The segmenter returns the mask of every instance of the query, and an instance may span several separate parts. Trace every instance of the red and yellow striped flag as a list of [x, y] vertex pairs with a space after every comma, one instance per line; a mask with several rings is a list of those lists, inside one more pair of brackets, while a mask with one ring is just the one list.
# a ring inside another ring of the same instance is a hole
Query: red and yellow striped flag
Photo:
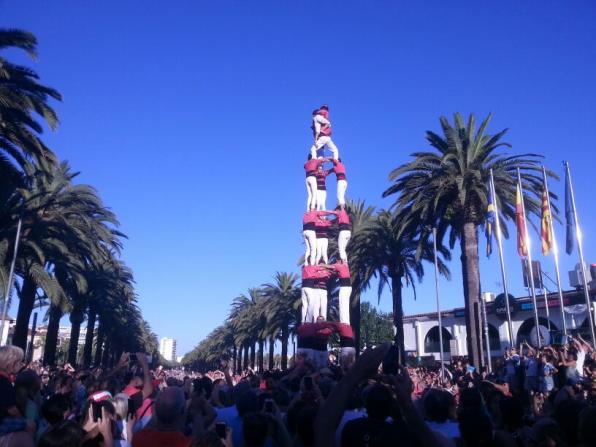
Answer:
[[518, 254], [522, 257], [526, 257], [528, 253], [527, 248], [526, 241], [525, 218], [522, 201], [522, 197], [521, 190], [518, 183], [516, 186], [516, 208], [515, 212], [517, 231], [517, 244]]
[[541, 226], [541, 239], [542, 255], [547, 256], [551, 250], [552, 244], [552, 236], [551, 219], [546, 188], [544, 188], [542, 194], [542, 203]]

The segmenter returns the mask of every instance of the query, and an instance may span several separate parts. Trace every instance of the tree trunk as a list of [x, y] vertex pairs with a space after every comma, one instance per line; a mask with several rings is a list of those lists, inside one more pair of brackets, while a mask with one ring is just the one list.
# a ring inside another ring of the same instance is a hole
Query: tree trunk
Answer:
[[107, 337], [105, 341], [105, 344], [103, 349], [103, 353], [102, 357], [101, 362], [102, 367], [105, 368], [108, 366], [111, 352], [111, 341], [109, 337]]
[[78, 309], [74, 309], [70, 316], [71, 327], [70, 340], [69, 350], [68, 357], [68, 362], [73, 366], [77, 366], [77, 357], [79, 345], [80, 329], [81, 324], [84, 318], [83, 310]]
[[250, 351], [250, 365], [251, 369], [255, 370], [255, 354], [256, 342], [252, 341], [254, 342], [251, 342]]
[[249, 364], [249, 346], [246, 342], [244, 346], [243, 365], [243, 370], [245, 370], [248, 368]]
[[98, 328], [98, 334], [96, 342], [96, 347], [94, 359], [94, 366], [100, 366], [102, 357], [103, 355], [104, 333], [103, 325], [102, 324], [100, 320]]
[[283, 325], [281, 333], [281, 342], [282, 346], [281, 355], [281, 370], [287, 370], [288, 364], [288, 348], [289, 330], [288, 325]]
[[465, 318], [467, 333], [467, 342], [468, 358], [471, 364], [479, 368], [482, 360], [482, 349], [480, 315], [480, 297], [481, 291], [480, 287], [479, 264], [477, 226], [473, 223], [465, 223], [463, 227], [463, 233], [460, 239], [461, 251], [462, 274], [463, 282], [465, 305]]
[[49, 318], [44, 349], [43, 360], [43, 365], [54, 365], [56, 361], [56, 354], [60, 320], [63, 314], [62, 309], [53, 303], [49, 307]]
[[236, 371], [237, 361], [237, 354], [238, 354], [236, 345], [234, 343], [233, 346], [233, 350], [231, 362], [231, 366], [232, 374]]
[[28, 276], [26, 276], [23, 282], [19, 304], [16, 323], [13, 337], [12, 344], [21, 348], [26, 352], [27, 338], [30, 318], [34, 305], [37, 287], [33, 279]]
[[94, 335], [96, 319], [96, 312], [94, 306], [92, 305], [89, 310], [87, 329], [85, 340], [84, 350], [83, 357], [83, 363], [84, 367], [89, 367], [91, 362], [92, 350]]
[[396, 332], [395, 331], [394, 341], [398, 349], [398, 363], [404, 366], [406, 357], [405, 356], [404, 331], [403, 326], [403, 309], [401, 272], [395, 271], [392, 274], [391, 280], [393, 312], [393, 322]]
[[257, 363], [259, 372], [262, 373], [264, 369], [264, 339], [259, 339], [258, 344], [259, 346]]
[[351, 304], [350, 309], [350, 323], [353, 329], [354, 339], [356, 354], [358, 356], [361, 348], [360, 343], [361, 320], [360, 299], [360, 293], [353, 293], [350, 299]]
[[237, 374], [241, 374], [242, 370], [242, 362], [243, 348], [241, 344], [238, 348], [237, 359], [236, 366], [235, 364], [236, 372]]
[[269, 370], [273, 370], [275, 365], [274, 364], [274, 354], [275, 338], [271, 337], [269, 341], [269, 359], [268, 357]]

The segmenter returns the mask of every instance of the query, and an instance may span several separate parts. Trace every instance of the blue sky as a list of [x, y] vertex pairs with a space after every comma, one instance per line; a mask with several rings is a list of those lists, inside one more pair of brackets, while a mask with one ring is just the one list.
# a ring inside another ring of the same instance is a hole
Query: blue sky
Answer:
[[[509, 127], [507, 138], [515, 153], [541, 152], [547, 165], [562, 175], [562, 159], [571, 160], [588, 261], [596, 261], [596, 212], [591, 202], [596, 128], [596, 4], [592, 1], [392, 1], [313, 1], [291, 2], [261, 1], [159, 1], [45, 2], [0, 0], [0, 26], [26, 28], [38, 36], [40, 58], [33, 65], [44, 82], [62, 91], [64, 102], [56, 106], [63, 125], [45, 137], [49, 145], [81, 173], [80, 181], [94, 185], [121, 219], [122, 229], [129, 237], [122, 256], [135, 272], [139, 302], [145, 316], [159, 336], [173, 336], [179, 340], [179, 352], [187, 351], [224, 319], [232, 299], [250, 287], [269, 281], [276, 270], [297, 271], [296, 261], [302, 252], [301, 217], [306, 200], [302, 165], [311, 140], [309, 121], [311, 110], [322, 102], [330, 103], [336, 141], [349, 174], [348, 198], [361, 198], [380, 207], [392, 203], [381, 198], [390, 169], [406, 161], [411, 152], [427, 148], [423, 132], [438, 129], [438, 116], [455, 113], [494, 114], [490, 132]], [[459, 253], [455, 251], [450, 266], [454, 279], [440, 281], [444, 308], [463, 305]], [[433, 276], [429, 265], [425, 282], [418, 287], [418, 300], [406, 290], [406, 314], [434, 310]], [[511, 292], [522, 296], [520, 263], [512, 240], [506, 242]], [[481, 264], [483, 290], [498, 290], [500, 278], [497, 256]], [[565, 271], [577, 261], [566, 255], [562, 261]], [[550, 187], [562, 196], [563, 181]], [[542, 268], [552, 274], [552, 262], [546, 259]], [[389, 297], [382, 297], [381, 308], [390, 309]], [[374, 292], [367, 297], [376, 303]]]

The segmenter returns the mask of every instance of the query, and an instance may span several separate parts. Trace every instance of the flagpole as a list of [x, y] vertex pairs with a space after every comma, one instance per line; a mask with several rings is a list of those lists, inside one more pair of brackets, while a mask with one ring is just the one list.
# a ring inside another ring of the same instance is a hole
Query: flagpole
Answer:
[[569, 163], [565, 161], [564, 163], [566, 171], [567, 178], [569, 182], [569, 188], [570, 192], [572, 209], [574, 217], [575, 223], [576, 236], [578, 244], [578, 249], [582, 271], [582, 275], [584, 292], [587, 308], [588, 317], [590, 326], [593, 346], [596, 346], [596, 336], [594, 328], [594, 322], [592, 314], [592, 309], [587, 279], [583, 251], [583, 239], [577, 213], [574, 194], [569, 165]]
[[481, 308], [482, 314], [485, 339], [487, 355], [487, 371], [489, 374], [492, 373], [491, 356], [489, 329], [487, 316], [486, 309], [486, 305], [485, 301], [486, 301], [484, 294], [481, 294]]
[[433, 240], [434, 256], [435, 278], [435, 282], [436, 300], [438, 320], [439, 330], [440, 357], [441, 369], [440, 377], [442, 383], [444, 379], [444, 364], [443, 343], [443, 339], [442, 332], [443, 328], [442, 323], [442, 319], [440, 307], [439, 288], [438, 276], [439, 274], [438, 267], [437, 246], [436, 242], [437, 232], [436, 228], [433, 228]]
[[499, 251], [501, 275], [502, 277], [503, 291], [505, 298], [507, 316], [509, 345], [511, 348], [514, 344], [510, 307], [509, 302], [509, 297], [506, 272], [504, 260], [500, 222], [499, 207], [498, 209], [497, 197], [495, 192], [493, 170], [490, 168], [490, 186], [493, 198], [495, 211], [495, 217], [496, 237]]
[[0, 317], [0, 345], [4, 330], [5, 322], [8, 306], [8, 304], [12, 290], [12, 286], [13, 280], [16, 261], [18, 252], [18, 248], [20, 240], [20, 236], [22, 224], [22, 220], [23, 219], [19, 218], [17, 226], [13, 256], [10, 267], [9, 274], [4, 297], [4, 301], [2, 307], [2, 311]]
[[535, 325], [537, 340], [537, 347], [541, 348], [541, 336], [539, 326], [539, 321], [536, 296], [535, 291], [535, 286], [532, 265], [531, 247], [527, 224], [524, 199], [523, 186], [521, 180], [521, 176], [519, 166], [517, 169], [519, 189], [520, 189], [522, 211], [523, 215], [523, 221], [525, 236], [525, 242], [527, 254], [526, 255], [526, 262], [530, 284], [530, 290], [534, 309]]
[[550, 196], [545, 168], [542, 166], [544, 186], [545, 188], [549, 213], [548, 216], [552, 242], [552, 251], [556, 275], [560, 309], [564, 335], [567, 336], [567, 327], [564, 309], [564, 305], [563, 292], [561, 284], [559, 261], [559, 256], [558, 245], [555, 233], [550, 200]]

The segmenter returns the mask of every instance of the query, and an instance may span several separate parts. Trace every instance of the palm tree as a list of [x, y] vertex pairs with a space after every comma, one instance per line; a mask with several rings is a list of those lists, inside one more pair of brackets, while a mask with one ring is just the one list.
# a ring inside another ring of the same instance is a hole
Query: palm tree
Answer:
[[262, 291], [258, 288], [252, 288], [248, 290], [248, 295], [243, 294], [234, 298], [228, 319], [235, 331], [235, 343], [242, 347], [244, 355], [244, 368], [248, 367], [249, 353], [250, 352], [251, 367], [254, 368], [255, 362], [255, 346], [259, 337], [259, 327], [258, 323], [260, 319], [259, 315], [258, 302], [262, 295]]
[[[389, 285], [392, 295], [393, 313], [393, 322], [396, 329], [395, 342], [399, 346], [400, 361], [405, 362], [403, 322], [403, 309], [402, 288], [404, 284], [413, 286], [415, 294], [415, 279], [421, 280], [424, 274], [422, 261], [434, 262], [434, 253], [432, 244], [425, 240], [421, 240], [416, 233], [416, 224], [405, 215], [382, 210], [372, 220], [356, 234], [350, 242], [355, 263], [361, 267], [360, 289], [368, 287], [373, 276], [379, 279], [378, 293], [379, 301], [385, 286]], [[442, 247], [438, 247], [445, 260], [450, 258], [449, 251]], [[448, 275], [448, 270], [440, 258], [439, 265], [441, 273]]]
[[[0, 124], [0, 189], [0, 203], [5, 198], [2, 193], [8, 179], [17, 180], [19, 176], [18, 167], [23, 169], [29, 158], [38, 158], [54, 159], [53, 154], [37, 136], [43, 132], [43, 126], [36, 120], [39, 115], [53, 130], [58, 124], [58, 119], [54, 110], [49, 106], [48, 101], [52, 99], [61, 100], [61, 95], [55, 90], [38, 83], [39, 76], [29, 68], [11, 63], [5, 57], [0, 57]], [[13, 48], [23, 50], [32, 58], [36, 58], [37, 41], [34, 35], [25, 31], [14, 29], [0, 29], [0, 51]]]
[[[67, 162], [57, 165], [41, 160], [37, 163], [25, 165], [28, 188], [22, 188], [11, 198], [12, 212], [5, 215], [0, 223], [0, 239], [10, 239], [20, 213], [23, 220], [23, 228], [16, 270], [23, 280], [13, 343], [19, 346], [25, 346], [28, 323], [37, 289], [41, 287], [53, 302], [61, 303], [65, 296], [64, 286], [68, 283], [76, 285], [71, 291], [83, 291], [84, 285], [80, 278], [80, 273], [96, 252], [110, 248], [119, 249], [121, 245], [118, 239], [122, 235], [108, 225], [118, 225], [114, 215], [104, 207], [95, 190], [87, 185], [74, 185], [71, 180], [78, 174], [71, 172]], [[64, 272], [62, 285], [57, 279], [55, 273]]]
[[480, 282], [478, 244], [478, 227], [483, 224], [487, 207], [487, 187], [490, 169], [494, 172], [495, 188], [498, 202], [504, 219], [513, 219], [515, 212], [515, 198], [516, 168], [520, 168], [526, 196], [526, 209], [529, 214], [538, 214], [540, 210], [539, 200], [542, 184], [540, 158], [537, 154], [510, 155], [496, 151], [500, 147], [512, 147], [501, 140], [507, 129], [492, 135], [485, 133], [492, 115], [487, 117], [476, 131], [475, 117], [471, 114], [466, 124], [460, 114], [456, 112], [453, 125], [444, 117], [439, 118], [443, 136], [427, 130], [426, 138], [434, 150], [412, 154], [413, 159], [393, 170], [388, 177], [394, 183], [383, 193], [384, 197], [398, 195], [394, 204], [396, 211], [407, 214], [410, 219], [417, 222], [420, 231], [428, 233], [425, 229], [431, 227], [437, 228], [439, 242], [448, 234], [449, 245], [452, 249], [458, 239], [460, 243], [463, 285], [465, 302], [468, 356], [475, 365], [481, 365], [482, 349], [479, 307], [481, 289]]
[[301, 294], [300, 289], [297, 284], [298, 278], [294, 273], [276, 272], [273, 283], [262, 284], [263, 294], [267, 301], [266, 312], [266, 319], [268, 323], [268, 333], [273, 335], [278, 334], [281, 341], [281, 367], [283, 370], [287, 369], [288, 359], [288, 342], [291, 332], [298, 324], [300, 320], [299, 311], [301, 303]]

